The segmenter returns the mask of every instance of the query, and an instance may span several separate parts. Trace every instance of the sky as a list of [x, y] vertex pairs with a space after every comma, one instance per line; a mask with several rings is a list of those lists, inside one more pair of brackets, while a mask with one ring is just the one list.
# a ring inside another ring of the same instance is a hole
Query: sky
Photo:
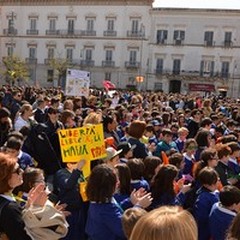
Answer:
[[155, 0], [153, 4], [153, 7], [162, 7], [189, 8], [205, 8], [210, 9], [208, 8], [219, 9], [240, 9], [240, 0]]

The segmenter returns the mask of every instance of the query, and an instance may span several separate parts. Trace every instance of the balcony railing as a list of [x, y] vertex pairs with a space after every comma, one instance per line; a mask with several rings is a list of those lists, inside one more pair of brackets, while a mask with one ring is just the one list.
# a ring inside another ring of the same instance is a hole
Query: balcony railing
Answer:
[[81, 36], [81, 32], [83, 31], [79, 30], [71, 30], [67, 29], [65, 30], [58, 30], [59, 34], [58, 35], [62, 37], [77, 37]]
[[105, 31], [104, 31], [103, 35], [104, 33], [104, 36], [117, 36], [117, 31], [109, 30]]
[[105, 67], [114, 67], [115, 65], [115, 61], [102, 61], [102, 66]]
[[231, 75], [227, 72], [221, 72], [220, 74], [221, 78], [223, 78], [228, 79], [230, 76]]
[[184, 44], [184, 40], [180, 39], [175, 39], [174, 41], [174, 45], [179, 46], [183, 45]]
[[204, 41], [204, 46], [208, 47], [212, 47], [215, 46], [215, 42], [213, 41], [209, 41], [211, 40], [207, 41]]
[[89, 67], [93, 67], [95, 63], [93, 60], [81, 60], [80, 63], [81, 66], [85, 67], [85, 66]]
[[128, 68], [139, 68], [140, 66], [140, 62], [139, 62], [133, 61], [135, 62], [125, 62], [125, 67]]
[[158, 39], [156, 43], [156, 44], [161, 45], [163, 45], [167, 43], [167, 39]]
[[127, 31], [127, 37], [131, 37], [140, 38], [144, 37], [145, 35], [143, 32], [139, 31]]
[[6, 35], [17, 35], [17, 29], [13, 28], [6, 28], [8, 29], [3, 29], [3, 34]]
[[26, 58], [25, 61], [26, 63], [31, 64], [37, 64], [37, 58]]
[[35, 29], [28, 29], [26, 32], [27, 35], [38, 35], [39, 33], [39, 31]]
[[46, 35], [52, 35], [50, 36], [56, 35], [54, 36], [59, 35], [59, 30], [46, 30]]
[[231, 41], [224, 41], [224, 47], [232, 47], [233, 46], [233, 42]]
[[82, 30], [81, 33], [82, 36], [96, 36], [96, 31], [92, 30]]

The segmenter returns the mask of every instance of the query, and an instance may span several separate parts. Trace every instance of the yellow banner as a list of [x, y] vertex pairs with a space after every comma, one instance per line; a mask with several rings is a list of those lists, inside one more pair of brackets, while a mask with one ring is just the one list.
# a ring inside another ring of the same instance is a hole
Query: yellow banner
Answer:
[[85, 171], [84, 172], [85, 176], [88, 176], [90, 172], [90, 160], [100, 159], [106, 156], [106, 152], [104, 140], [103, 127], [101, 123], [97, 125], [90, 125], [79, 128], [65, 129], [58, 131], [59, 138], [61, 150], [61, 154], [63, 162], [77, 162], [84, 158], [87, 162], [86, 166], [84, 167]]

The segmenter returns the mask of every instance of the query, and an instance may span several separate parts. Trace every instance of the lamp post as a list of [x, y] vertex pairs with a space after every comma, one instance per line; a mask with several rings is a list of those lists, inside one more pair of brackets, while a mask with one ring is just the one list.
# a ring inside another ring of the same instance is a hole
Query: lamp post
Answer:
[[142, 74], [142, 62], [143, 58], [142, 60], [143, 56], [143, 43], [145, 32], [145, 27], [142, 23], [141, 25], [140, 30], [141, 43], [140, 48], [140, 61], [138, 71], [138, 75], [136, 77], [136, 81], [138, 85], [138, 87], [139, 89], [137, 90], [141, 91], [141, 84], [144, 80], [144, 76]]

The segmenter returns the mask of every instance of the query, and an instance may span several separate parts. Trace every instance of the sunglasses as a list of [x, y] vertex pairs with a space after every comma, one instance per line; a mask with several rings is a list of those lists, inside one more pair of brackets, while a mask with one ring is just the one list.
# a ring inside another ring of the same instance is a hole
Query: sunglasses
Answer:
[[24, 171], [20, 168], [20, 166], [18, 166], [18, 168], [13, 171], [12, 173], [14, 174], [15, 173], [19, 175]]

